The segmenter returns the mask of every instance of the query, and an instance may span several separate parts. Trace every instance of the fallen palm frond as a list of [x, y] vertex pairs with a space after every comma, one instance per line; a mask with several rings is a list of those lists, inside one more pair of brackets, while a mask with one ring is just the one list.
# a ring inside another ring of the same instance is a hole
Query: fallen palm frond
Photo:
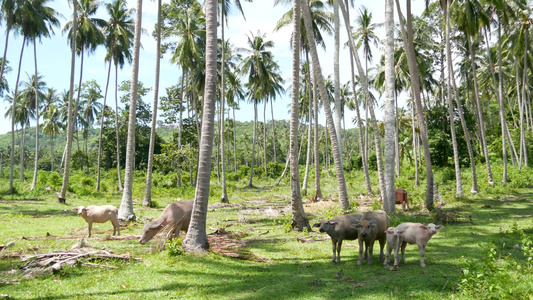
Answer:
[[[120, 255], [119, 254], [115, 254], [111, 251], [80, 248], [74, 248], [74, 249], [58, 252], [54, 252], [39, 254], [20, 254], [19, 257], [21, 262], [27, 262], [22, 266], [20, 267], [25, 278], [32, 278], [38, 275], [56, 272], [64, 268], [65, 266], [70, 267], [76, 266], [78, 263], [87, 264], [86, 261], [95, 260], [104, 260], [113, 259], [142, 261], [142, 258], [132, 258], [129, 253]], [[112, 266], [98, 265], [96, 266], [103, 266], [113, 268]], [[92, 266], [97, 264], [88, 264]]]

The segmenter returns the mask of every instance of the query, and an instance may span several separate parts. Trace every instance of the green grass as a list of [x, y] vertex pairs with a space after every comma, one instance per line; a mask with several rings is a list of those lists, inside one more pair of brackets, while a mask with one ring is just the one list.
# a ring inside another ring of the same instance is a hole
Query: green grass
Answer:
[[[245, 188], [247, 181], [231, 182], [230, 205], [220, 205], [219, 184], [212, 180], [213, 191], [208, 212], [208, 234], [223, 227], [231, 236], [247, 242], [239, 251], [242, 255], [262, 261], [232, 258], [212, 251], [202, 254], [185, 253], [171, 257], [167, 251], [153, 251], [150, 245], [140, 245], [137, 240], [103, 240], [112, 233], [111, 223], [93, 224], [93, 237], [86, 241], [96, 249], [112, 250], [116, 254], [129, 253], [142, 261], [101, 260], [94, 263], [114, 266], [116, 269], [79, 266], [64, 269], [54, 274], [25, 278], [18, 268], [23, 264], [17, 259], [0, 259], [0, 294], [7, 294], [14, 299], [249, 299], [407, 299], [475, 299], [491, 297], [491, 293], [469, 292], [466, 285], [460, 291], [464, 268], [480, 273], [483, 266], [498, 267], [505, 280], [500, 298], [526, 298], [533, 294], [533, 271], [527, 256], [516, 246], [521, 244], [520, 230], [530, 237], [533, 232], [533, 188], [484, 188], [482, 193], [459, 199], [452, 198], [449, 186], [439, 186], [447, 204], [443, 209], [453, 219], [429, 241], [426, 253], [426, 268], [420, 268], [418, 248], [410, 244], [406, 251], [407, 264], [403, 264], [395, 271], [384, 268], [377, 261], [379, 246], [374, 252], [374, 265], [357, 266], [358, 250], [357, 241], [344, 241], [340, 265], [331, 264], [331, 243], [326, 234], [286, 231], [290, 218], [290, 188], [286, 181], [278, 187], [272, 187], [276, 180], [254, 180], [255, 188]], [[19, 194], [0, 197], [0, 245], [14, 240], [15, 246], [0, 252], [0, 256], [12, 253], [32, 254], [70, 249], [80, 237], [87, 235], [87, 224], [71, 209], [79, 205], [106, 204], [120, 206], [121, 194], [114, 192], [81, 195], [70, 193], [66, 205], [55, 203], [54, 191], [46, 191], [43, 186], [38, 192], [31, 192], [23, 185], [17, 185]], [[147, 209], [139, 207], [142, 200], [139, 192], [134, 198], [137, 221], [121, 228], [121, 235], [140, 235], [145, 218], [157, 217], [165, 206], [176, 199], [158, 187], [157, 208]], [[432, 213], [422, 209], [424, 182], [420, 187], [411, 189], [412, 211], [391, 217], [391, 226], [408, 221], [441, 224]], [[309, 195], [304, 198], [306, 211], [311, 224], [336, 214], [340, 209], [337, 201], [308, 203]], [[351, 200], [357, 200], [364, 191], [363, 178], [360, 174], [347, 175]], [[335, 198], [335, 179], [324, 175], [322, 181], [325, 198]], [[479, 289], [491, 286], [480, 279], [469, 279]], [[496, 259], [488, 263], [490, 249], [496, 249]], [[355, 206], [356, 210], [370, 209], [366, 207]], [[484, 271], [484, 277], [496, 276]], [[507, 260], [516, 264], [503, 266]], [[299, 239], [317, 241], [303, 243]], [[6, 187], [2, 182], [0, 191]]]

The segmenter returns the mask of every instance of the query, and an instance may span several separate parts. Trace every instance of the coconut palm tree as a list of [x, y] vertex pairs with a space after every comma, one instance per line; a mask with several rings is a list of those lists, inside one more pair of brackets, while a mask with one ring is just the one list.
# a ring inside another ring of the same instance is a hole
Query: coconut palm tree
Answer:
[[346, 184], [342, 163], [340, 147], [337, 142], [336, 132], [329, 99], [322, 74], [314, 37], [312, 33], [312, 29], [311, 16], [309, 7], [305, 1], [302, 2], [302, 11], [304, 18], [304, 22], [306, 29], [307, 38], [313, 64], [313, 71], [316, 82], [317, 81], [321, 96], [331, 139], [331, 143], [335, 166], [337, 181], [337, 186], [339, 194], [339, 199], [342, 209], [348, 209], [349, 207]]
[[483, 24], [488, 24], [488, 18], [478, 0], [465, 0], [459, 4], [454, 15], [455, 16], [458, 29], [465, 33], [468, 44], [468, 50], [471, 62], [470, 64], [472, 73], [472, 77], [474, 85], [474, 97], [476, 105], [476, 109], [481, 138], [480, 142], [485, 159], [487, 170], [488, 183], [494, 186], [494, 182], [492, 174], [485, 129], [484, 120], [481, 103], [479, 96], [479, 91], [476, 67], [475, 53], [473, 45], [474, 41], [472, 40], [476, 39], [480, 29]]
[[52, 104], [44, 113], [43, 121], [43, 125], [42, 132], [48, 134], [50, 138], [50, 153], [51, 157], [50, 161], [51, 163], [51, 167], [50, 171], [53, 172], [54, 170], [54, 136], [60, 134], [64, 127], [63, 123], [60, 122], [60, 113], [56, 105]]
[[[115, 64], [115, 125], [117, 149], [120, 149], [118, 114], [118, 97], [117, 93], [118, 87], [118, 67], [122, 68], [126, 61], [131, 62], [132, 58], [131, 49], [133, 42], [134, 23], [132, 16], [134, 9], [128, 9], [125, 0], [116, 0], [111, 3], [106, 3], [106, 8], [107, 12], [110, 17], [105, 28], [105, 45], [107, 49], [107, 53], [105, 57], [105, 61], [109, 62], [109, 66], [104, 97], [103, 107], [105, 110], [107, 99], [108, 89], [110, 77], [111, 65]], [[97, 174], [97, 191], [100, 187], [100, 170], [102, 150], [102, 140], [103, 126], [105, 114], [103, 110], [101, 117], [99, 139], [98, 161]], [[122, 192], [122, 183], [120, 167], [120, 151], [117, 151], [117, 164], [118, 188]]]
[[206, 51], [205, 84], [204, 101], [202, 119], [202, 132], [201, 136], [198, 172], [198, 181], [190, 224], [185, 238], [183, 242], [183, 248], [190, 251], [203, 251], [209, 248], [206, 231], [207, 208], [209, 197], [211, 166], [211, 159], [213, 147], [215, 107], [216, 100], [217, 74], [217, 9], [215, 0], [206, 0], [205, 4], [206, 20]]
[[257, 103], [266, 96], [265, 86], [268, 86], [268, 81], [271, 79], [268, 74], [269, 72], [268, 68], [274, 66], [272, 53], [268, 49], [275, 47], [273, 41], [267, 40], [265, 35], [258, 31], [257, 36], [252, 33], [248, 36], [247, 43], [249, 48], [242, 48], [239, 50], [248, 55], [242, 60], [241, 71], [244, 75], [248, 74], [248, 80], [247, 85], [250, 91], [249, 96], [250, 101], [254, 103], [254, 123], [251, 162], [250, 178], [248, 186], [253, 187], [253, 173], [256, 135], [257, 117]]
[[425, 162], [426, 166], [427, 185], [426, 196], [426, 206], [429, 210], [433, 208], [434, 198], [437, 194], [437, 190], [434, 189], [435, 185], [432, 168], [427, 132], [421, 99], [420, 90], [419, 73], [416, 60], [413, 41], [412, 24], [410, 0], [407, 0], [407, 26], [405, 26], [403, 17], [398, 0], [396, 0], [396, 4], [399, 18], [402, 35], [407, 56], [408, 65], [411, 76], [411, 87], [416, 106], [417, 116], [423, 144]]
[[395, 158], [396, 113], [395, 110], [395, 96], [394, 98], [395, 86], [394, 59], [394, 4], [393, 0], [386, 0], [385, 5], [385, 32], [386, 37], [385, 42], [385, 112], [384, 116], [385, 128], [385, 177], [386, 197], [384, 198], [389, 200], [383, 202], [384, 210], [390, 214], [395, 214], [395, 201], [391, 199], [395, 199], [395, 168], [394, 164]]
[[1, 8], [0, 21], [2, 18], [5, 22], [6, 31], [4, 51], [1, 65], [0, 70], [0, 78], [3, 78], [6, 62], [7, 48], [8, 50], [9, 35], [12, 29], [16, 30], [19, 25], [17, 18], [19, 18], [20, 14], [18, 11], [22, 1], [18, 0], [3, 0], [1, 3]]
[[136, 10], [133, 54], [132, 71], [132, 75], [130, 91], [130, 95], [127, 138], [125, 174], [124, 181], [124, 189], [120, 207], [119, 206], [118, 218], [119, 220], [128, 221], [134, 221], [136, 218], [133, 208], [132, 196], [133, 174], [135, 163], [135, 138], [136, 116], [138, 86], [139, 64], [140, 40], [142, 29], [141, 25], [142, 21], [142, 0], [137, 0]]
[[155, 77], [155, 82], [152, 118], [149, 150], [148, 157], [147, 175], [146, 180], [145, 193], [143, 201], [142, 206], [149, 206], [151, 203], [152, 173], [153, 169], [154, 147], [155, 143], [157, 111], [158, 103], [159, 86], [160, 64], [161, 42], [161, 0], [157, 0], [157, 13], [156, 36], [156, 54]]
[[72, 97], [74, 89], [75, 67], [76, 48], [78, 29], [78, 22], [77, 1], [73, 1], [73, 18], [72, 22], [71, 51], [72, 51], [71, 58], [70, 88], [68, 94], [67, 119], [66, 125], [67, 127], [67, 139], [64, 153], [65, 161], [65, 167], [64, 169], [62, 186], [57, 201], [59, 203], [66, 203], [66, 194], [69, 182], [70, 165], [72, 142], [74, 126]]

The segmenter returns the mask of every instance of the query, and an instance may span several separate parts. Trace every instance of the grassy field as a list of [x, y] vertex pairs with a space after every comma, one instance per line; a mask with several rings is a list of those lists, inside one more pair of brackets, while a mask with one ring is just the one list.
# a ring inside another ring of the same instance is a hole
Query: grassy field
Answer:
[[[532, 255], [527, 238], [533, 233], [533, 189], [494, 188], [495, 193], [484, 192], [458, 200], [447, 196], [446, 187], [441, 189], [447, 203], [440, 216], [422, 209], [423, 193], [413, 192], [411, 212], [402, 212], [397, 204], [398, 215], [391, 217], [391, 226], [407, 221], [445, 225], [429, 242], [426, 253], [426, 268], [420, 267], [418, 250], [415, 245], [408, 245], [406, 252], [407, 263], [392, 271], [381, 266], [377, 259], [380, 250], [374, 252], [374, 265], [357, 266], [358, 241], [344, 241], [340, 264], [331, 264], [331, 243], [328, 236], [317, 232], [290, 232], [290, 190], [288, 186], [273, 187], [273, 182], [262, 181], [253, 189], [233, 186], [229, 204], [220, 204], [215, 194], [209, 204], [208, 231], [211, 250], [203, 254], [181, 253], [171, 256], [169, 249], [179, 251], [179, 245], [168, 246], [161, 251], [162, 239], [154, 239], [144, 246], [138, 243], [144, 221], [158, 216], [164, 207], [176, 199], [168, 196], [157, 198], [158, 208], [140, 208], [141, 198], [135, 198], [137, 221], [121, 227], [122, 240], [109, 239], [113, 229], [111, 223], [93, 224], [93, 237], [85, 239], [91, 249], [112, 251], [116, 255], [130, 254], [131, 260], [111, 259], [83, 260], [73, 267], [66, 267], [52, 274], [24, 273], [20, 267], [24, 265], [16, 255], [67, 251], [87, 234], [87, 223], [71, 209], [79, 205], [108, 204], [119, 206], [121, 194], [110, 193], [103, 197], [69, 195], [66, 205], [56, 204], [53, 192], [31, 193], [21, 191], [14, 197], [3, 195], [0, 200], [0, 246], [13, 240], [14, 246], [0, 251], [0, 295], [14, 299], [300, 299], [343, 299], [347, 298], [374, 299], [440, 299], [531, 298], [533, 291]], [[333, 199], [312, 203], [305, 197], [305, 209], [311, 224], [340, 213], [338, 201]], [[369, 211], [380, 204], [351, 191], [353, 211]], [[324, 178], [325, 195], [334, 195], [334, 180]]]

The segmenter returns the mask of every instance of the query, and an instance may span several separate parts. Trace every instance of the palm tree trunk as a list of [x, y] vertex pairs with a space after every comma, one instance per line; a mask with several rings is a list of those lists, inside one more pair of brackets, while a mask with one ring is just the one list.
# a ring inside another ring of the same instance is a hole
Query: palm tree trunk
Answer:
[[148, 157], [147, 175], [144, 199], [142, 205], [143, 206], [149, 206], [152, 201], [151, 193], [152, 185], [152, 177], [153, 165], [154, 153], [156, 130], [159, 86], [160, 68], [161, 37], [161, 0], [157, 0], [157, 5], [158, 9], [157, 12], [158, 20], [157, 18], [156, 49], [156, 62], [155, 73], [154, 94], [151, 129], [150, 142]]
[[315, 200], [318, 201], [322, 200], [323, 196], [321, 190], [320, 177], [320, 166], [319, 143], [319, 135], [318, 112], [318, 97], [317, 86], [314, 80], [314, 75], [313, 78], [313, 82], [312, 86], [313, 90], [313, 101], [314, 111], [313, 109], [315, 123], [314, 128], [314, 154], [315, 176]]
[[116, 61], [115, 62], [115, 125], [116, 137], [117, 149], [116, 147], [117, 155], [117, 163], [118, 185], [118, 189], [121, 193], [123, 191], [123, 187], [122, 183], [121, 174], [120, 163], [121, 165], [120, 154], [121, 149], [120, 146], [120, 136], [119, 131], [120, 133], [118, 118], [118, 65]]
[[275, 125], [275, 121], [273, 109], [273, 103], [274, 99], [271, 99], [270, 103], [271, 105], [272, 126], [273, 134], [273, 142], [274, 158], [274, 162], [277, 162], [276, 145]]
[[237, 160], [236, 141], [236, 123], [235, 112], [235, 108], [232, 108], [233, 116], [233, 137], [234, 139], [233, 144], [234, 162], [234, 171], [236, 174], [237, 170]]
[[449, 113], [450, 128], [452, 140], [454, 157], [455, 172], [456, 182], [456, 197], [461, 198], [463, 195], [462, 181], [461, 174], [458, 147], [457, 143], [455, 125], [455, 117], [453, 109], [452, 99], [451, 84], [451, 77], [455, 75], [452, 72], [452, 61], [450, 45], [450, 18], [449, 13], [450, 5], [450, 1], [446, 1], [445, 9], [444, 13], [445, 17], [445, 36], [446, 58], [448, 72], [447, 89], [448, 115]]
[[15, 133], [16, 111], [16, 99], [18, 95], [18, 87], [19, 83], [21, 66], [24, 49], [25, 42], [27, 37], [24, 37], [20, 55], [19, 62], [17, 77], [15, 86], [15, 90], [13, 95], [12, 104], [11, 117], [12, 121], [11, 128], [11, 133], [12, 139], [11, 144], [10, 177], [10, 184], [8, 194], [12, 194], [14, 192], [13, 187], [14, 174], [15, 142]]
[[[365, 99], [368, 103], [368, 108], [370, 112], [374, 134], [375, 145], [376, 151], [379, 182], [381, 193], [382, 198], [386, 200], [385, 190], [386, 192], [383, 170], [383, 163], [381, 147], [381, 141], [374, 111], [372, 103], [370, 103], [370, 97], [368, 87], [368, 81], [363, 68], [357, 52], [355, 46], [355, 42], [351, 33], [351, 29], [346, 25], [347, 35], [348, 33], [350, 47], [352, 48], [351, 54], [355, 60], [359, 75], [361, 79], [362, 88], [364, 93]], [[345, 24], [350, 24], [347, 13], [346, 8], [340, 0], [335, 0], [340, 2], [340, 7], [342, 11], [344, 18]]]
[[[338, 148], [342, 148], [341, 117], [342, 119], [342, 103], [340, 93], [340, 71], [339, 64], [340, 42], [340, 27], [339, 6], [336, 0], [333, 4], [334, 11], [333, 16], [334, 14], [334, 85], [335, 119], [335, 126]], [[343, 164], [342, 149], [340, 150], [341, 165]]]
[[312, 127], [313, 120], [312, 119], [311, 98], [312, 98], [310, 85], [308, 89], [310, 96], [309, 94], [308, 112], [308, 116], [309, 122], [308, 126], [307, 143], [306, 164], [303, 182], [302, 185], [302, 191], [304, 196], [308, 195], [307, 194], [308, 183], [309, 175], [311, 160], [311, 149], [312, 145], [311, 141]]
[[26, 131], [26, 125], [25, 127], [26, 122], [25, 120], [23, 125], [22, 123], [22, 136], [20, 142], [19, 150], [20, 158], [19, 165], [20, 163], [20, 181], [21, 183], [24, 182], [24, 171], [25, 167], [24, 160], [25, 137]]
[[205, 10], [206, 12], [206, 73], [203, 111], [202, 120], [202, 134], [201, 143], [199, 148], [200, 152], [198, 175], [198, 181], [190, 224], [185, 238], [182, 245], [185, 250], [194, 251], [203, 251], [209, 248], [206, 232], [206, 221], [209, 196], [211, 165], [211, 159], [213, 147], [214, 123], [216, 95], [217, 73], [217, 1], [213, 0], [206, 0]]
[[53, 146], [54, 148], [53, 139], [53, 134], [52, 132], [50, 137], [51, 147], [51, 172], [55, 171], [54, 170], [54, 153]]
[[5, 68], [6, 58], [8, 46], [9, 39], [9, 35], [11, 28], [11, 26], [6, 24], [6, 36], [5, 45], [2, 62], [0, 70], [0, 78], [3, 78], [3, 73]]
[[40, 114], [39, 110], [38, 85], [38, 74], [37, 67], [36, 44], [36, 40], [33, 44], [34, 46], [34, 51], [35, 73], [35, 82], [34, 82], [36, 94], [35, 97], [36, 121], [36, 125], [35, 149], [34, 170], [32, 183], [30, 189], [33, 190], [35, 189], [37, 181], [38, 170], [39, 152], [39, 122]]
[[[224, 124], [225, 112], [225, 51], [224, 28], [225, 11], [224, 7], [225, 5], [225, 1], [222, 1], [221, 20], [222, 20], [221, 27], [222, 50], [221, 61], [221, 81], [220, 112], [220, 145], [222, 176], [222, 194], [221, 203], [229, 203], [229, 199], [227, 191], [226, 178], [226, 170], [225, 147], [225, 139], [224, 132], [225, 128]], [[265, 151], [265, 158], [266, 156], [266, 149]]]
[[314, 75], [317, 79], [327, 121], [331, 138], [332, 149], [336, 171], [338, 192], [340, 204], [342, 209], [348, 209], [349, 205], [346, 184], [342, 162], [341, 153], [336, 134], [334, 122], [330, 106], [330, 102], [324, 82], [321, 69], [312, 28], [310, 10], [306, 1], [302, 1], [305, 3], [301, 3], [304, 17], [304, 23], [305, 23], [308, 42], [310, 48], [313, 65], [313, 69]]
[[268, 98], [266, 98], [264, 104], [264, 111], [263, 115], [264, 119], [263, 128], [263, 147], [264, 159], [263, 157], [264, 173], [266, 177], [267, 175], [267, 156], [266, 137], [267, 125], [266, 120], [266, 116], [267, 102]]
[[59, 203], [66, 203], [66, 194], [69, 182], [70, 164], [72, 144], [73, 132], [74, 128], [73, 119], [73, 108], [72, 97], [74, 90], [75, 68], [76, 45], [77, 35], [77, 1], [73, 1], [73, 23], [72, 28], [71, 51], [71, 66], [70, 83], [69, 94], [68, 107], [67, 128], [67, 132], [66, 151], [64, 151], [65, 162], [64, 169], [62, 186], [57, 201]]
[[136, 217], [133, 208], [132, 196], [133, 174], [135, 166], [135, 140], [136, 118], [137, 99], [138, 87], [139, 59], [140, 40], [142, 28], [141, 26], [142, 20], [142, 0], [137, 0], [135, 25], [134, 44], [132, 67], [132, 75], [130, 91], [130, 97], [128, 123], [128, 135], [126, 149], [126, 159], [124, 185], [124, 190], [118, 214], [118, 219], [125, 221], [135, 221]]
[[292, 80], [291, 103], [290, 136], [290, 162], [291, 200], [292, 216], [291, 225], [294, 230], [300, 231], [306, 228], [311, 231], [308, 219], [304, 210], [300, 191], [299, 168], [299, 160], [297, 159], [298, 151], [298, 114], [299, 80], [300, 26], [301, 21], [300, 12], [300, 0], [293, 0], [293, 29], [292, 50]]
[[468, 43], [471, 62], [474, 86], [474, 97], [476, 105], [479, 125], [481, 132], [481, 145], [487, 168], [487, 172], [488, 180], [489, 185], [494, 185], [490, 163], [490, 159], [488, 151], [487, 142], [486, 138], [483, 114], [481, 104], [479, 97], [479, 91], [476, 72], [475, 59], [474, 51], [472, 45], [472, 37], [468, 35]]
[[411, 122], [412, 128], [412, 137], [413, 135], [412, 143], [414, 160], [415, 174], [415, 181], [414, 185], [416, 188], [419, 184], [419, 180], [418, 159], [418, 153], [417, 148], [418, 150], [417, 142], [418, 138], [416, 130], [415, 116], [415, 112], [416, 108], [414, 104], [415, 103], [411, 103], [411, 112], [412, 124]]
[[254, 158], [255, 151], [256, 133], [257, 113], [257, 102], [254, 98], [254, 119], [253, 136], [252, 145], [251, 160], [250, 178], [248, 186], [249, 187], [251, 188], [253, 185], [253, 178]]
[[[110, 59], [109, 63], [108, 72], [105, 91], [102, 111], [101, 112], [101, 117], [99, 135], [98, 153], [97, 172], [97, 183], [96, 190], [98, 191], [100, 190], [101, 172], [102, 147], [102, 139], [104, 124], [105, 112], [107, 97], [110, 78], [110, 74], [112, 63]], [[113, 48], [112, 46], [111, 49]]]
[[384, 177], [386, 191], [381, 193], [386, 195], [383, 199], [383, 209], [389, 214], [396, 214], [395, 205], [395, 148], [396, 116], [394, 96], [395, 84], [394, 61], [394, 4], [393, 0], [386, 0], [385, 5], [385, 29], [386, 33], [385, 52], [385, 112], [384, 116], [385, 128], [385, 172]]
[[[503, 83], [502, 60], [502, 52], [501, 29], [501, 20], [499, 15], [498, 18], [498, 28], [497, 32], [498, 36], [498, 70], [499, 68], [498, 79], [497, 94], [498, 100], [499, 110], [502, 135], [502, 155], [503, 165], [502, 182], [506, 185], [508, 181], [507, 174], [507, 161], [506, 132], [505, 128], [506, 124], [505, 111], [505, 107], [503, 104]], [[492, 67], [491, 69], [492, 79], [496, 85], [496, 77], [494, 73]], [[485, 37], [487, 45], [487, 52], [490, 48], [488, 42], [488, 36], [485, 30]], [[490, 59], [490, 53], [488, 52], [488, 56]], [[492, 65], [492, 62], [489, 63]]]
[[411, 86], [416, 106], [417, 116], [423, 145], [425, 162], [426, 164], [427, 187], [426, 198], [426, 209], [433, 209], [434, 190], [433, 192], [434, 182], [427, 132], [423, 111], [420, 92], [419, 75], [414, 49], [413, 42], [410, 5], [410, 0], [407, 0], [407, 26], [409, 33], [406, 32], [404, 21], [398, 0], [396, 0], [398, 14], [400, 21], [400, 25], [403, 37], [404, 45], [406, 49], [408, 62], [409, 71], [411, 79]]

